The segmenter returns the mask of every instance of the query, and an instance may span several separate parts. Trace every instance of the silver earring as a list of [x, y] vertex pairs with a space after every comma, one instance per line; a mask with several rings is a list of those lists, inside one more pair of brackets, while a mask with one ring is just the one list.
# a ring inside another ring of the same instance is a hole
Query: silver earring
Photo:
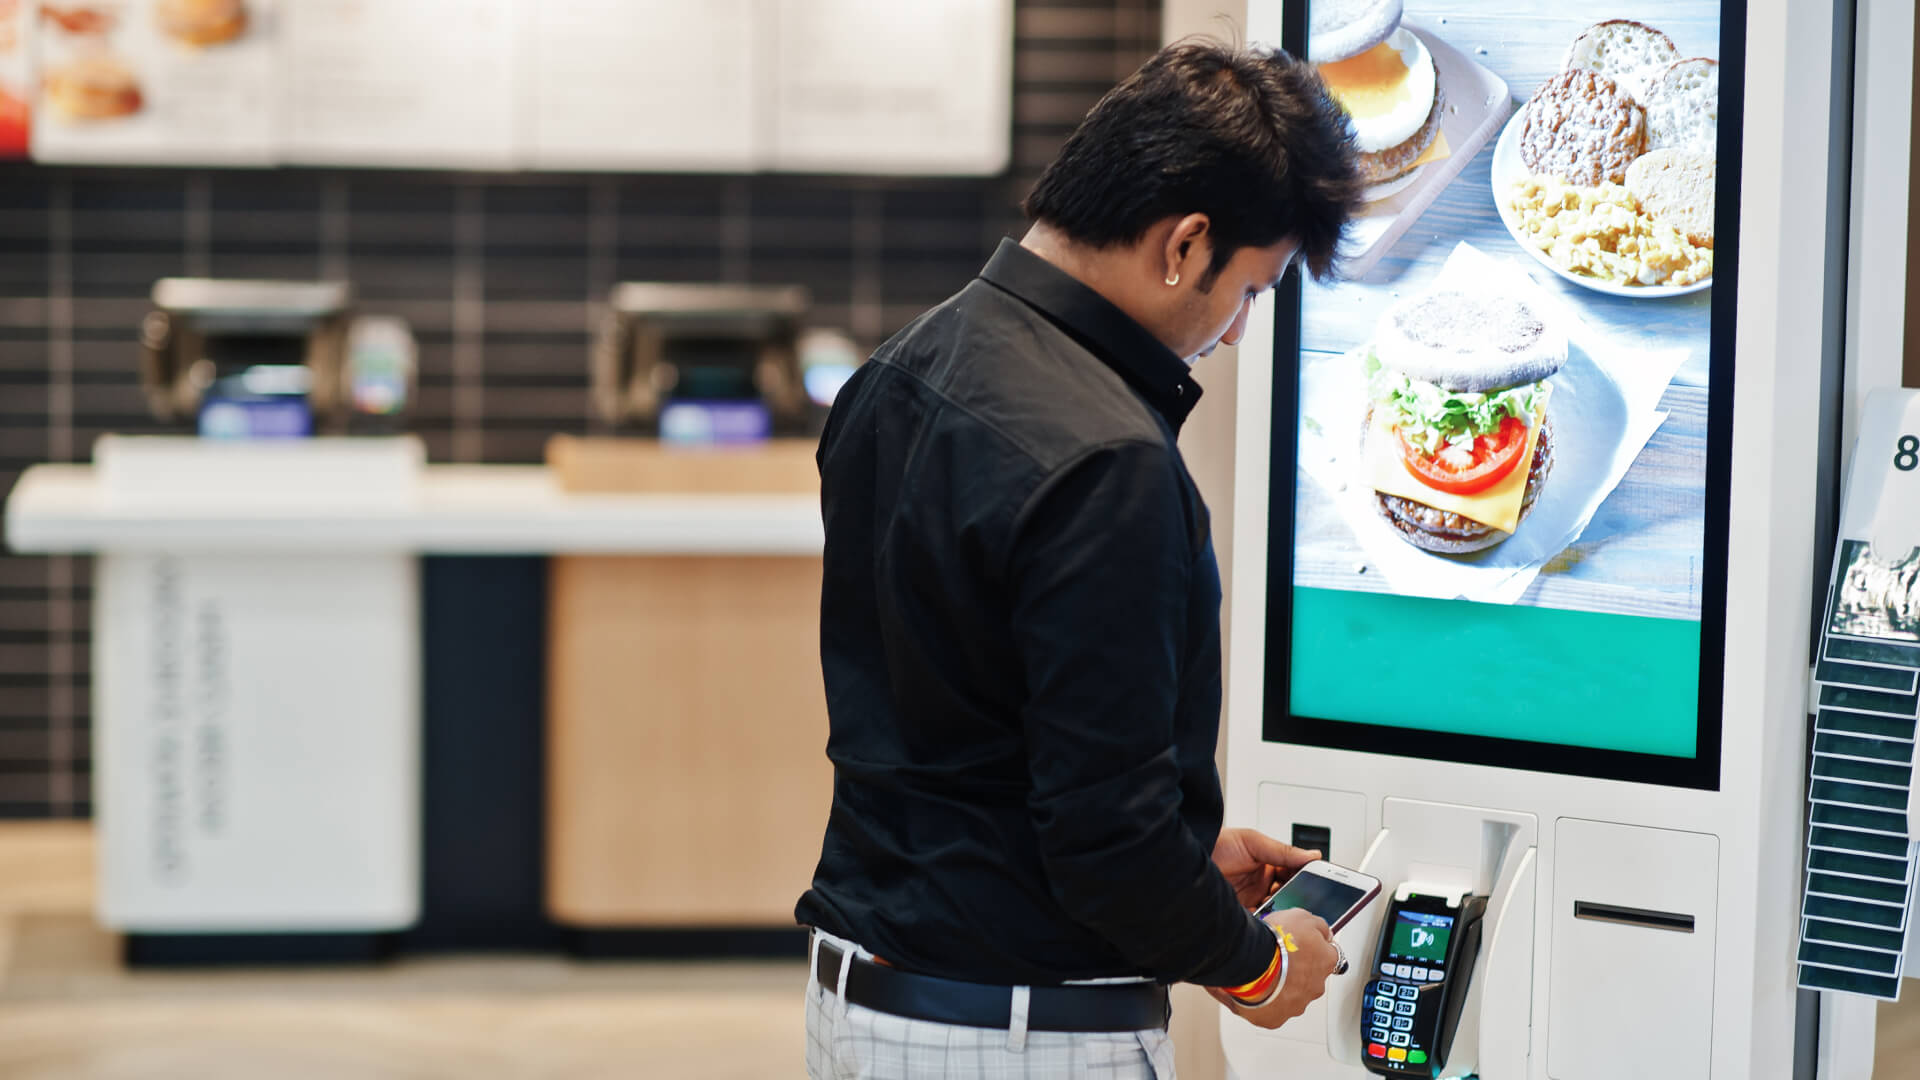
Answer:
[[1177, 271], [1165, 279], [1165, 284], [1170, 287], [1178, 286], [1180, 279], [1180, 275]]

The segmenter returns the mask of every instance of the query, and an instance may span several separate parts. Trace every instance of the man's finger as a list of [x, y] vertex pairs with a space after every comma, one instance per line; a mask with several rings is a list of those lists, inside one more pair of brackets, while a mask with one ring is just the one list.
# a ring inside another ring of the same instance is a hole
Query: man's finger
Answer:
[[1321, 851], [1297, 848], [1252, 829], [1246, 829], [1242, 838], [1247, 853], [1261, 862], [1293, 871], [1313, 861], [1324, 857]]

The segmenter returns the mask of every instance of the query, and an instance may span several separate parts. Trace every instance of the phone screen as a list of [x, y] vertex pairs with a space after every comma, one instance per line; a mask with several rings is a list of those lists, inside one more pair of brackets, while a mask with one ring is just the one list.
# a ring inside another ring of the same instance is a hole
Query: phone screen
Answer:
[[1298, 908], [1312, 912], [1332, 926], [1337, 924], [1367, 892], [1362, 887], [1346, 884], [1314, 873], [1298, 872], [1255, 913], [1261, 917], [1270, 912]]

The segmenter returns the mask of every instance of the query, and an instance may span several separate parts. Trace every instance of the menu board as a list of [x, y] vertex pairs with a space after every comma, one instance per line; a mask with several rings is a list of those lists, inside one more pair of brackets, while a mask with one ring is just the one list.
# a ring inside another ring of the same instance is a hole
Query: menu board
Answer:
[[287, 5], [282, 88], [284, 161], [315, 164], [505, 168], [515, 164], [516, 42], [519, 4], [512, 0], [295, 0]]
[[533, 168], [745, 171], [756, 166], [758, 73], [757, 0], [706, 0], [696, 8], [677, 0], [571, 0], [565, 3], [531, 4], [524, 11], [523, 162]]
[[1309, 6], [1304, 46], [1351, 120], [1369, 192], [1353, 237], [1368, 268], [1358, 278], [1306, 286], [1284, 318], [1299, 337], [1298, 380], [1276, 389], [1273, 504], [1272, 580], [1291, 584], [1271, 610], [1268, 737], [1707, 787], [1717, 775], [1719, 649], [1726, 536], [1709, 528], [1723, 491], [1732, 295], [1715, 296], [1714, 232], [1730, 228], [1720, 143], [1721, 0], [1560, 0], [1501, 15], [1466, 0], [1407, 0], [1399, 21], [1353, 17], [1356, 6], [1321, 2]]
[[567, 0], [46, 0], [0, 0], [0, 158], [28, 153], [45, 162], [159, 164], [294, 164], [441, 168], [737, 172], [759, 171], [983, 175], [1004, 171], [1010, 155], [1012, 0], [705, 0]]
[[771, 167], [782, 170], [828, 172], [993, 174], [1005, 169], [1010, 153], [1012, 0], [917, 0], [909, 5], [892, 0], [770, 0], [774, 38], [769, 67], [772, 89], [768, 99]]
[[[275, 0], [75, 0], [34, 6], [39, 80], [33, 98], [31, 147], [34, 158], [48, 162], [262, 164], [274, 161], [276, 29], [280, 9]], [[0, 84], [5, 82], [5, 60], [0, 58]]]

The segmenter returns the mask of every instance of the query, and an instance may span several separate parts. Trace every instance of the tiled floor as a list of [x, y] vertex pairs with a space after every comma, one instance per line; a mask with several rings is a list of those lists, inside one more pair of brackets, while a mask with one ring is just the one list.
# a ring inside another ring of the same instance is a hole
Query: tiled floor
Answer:
[[[0, 1079], [9, 1080], [447, 1080], [458, 1078], [742, 1080], [798, 1076], [802, 1058], [801, 963], [580, 964], [548, 957], [416, 960], [346, 971], [185, 974], [128, 973], [118, 965], [115, 939], [97, 929], [89, 915], [93, 892], [91, 831], [85, 825], [0, 823]], [[1911, 1076], [1893, 1063], [1920, 1060], [1920, 993], [1879, 1011], [1876, 1076], [1888, 1080]], [[1189, 1009], [1182, 1080], [1209, 1080], [1218, 1073], [1217, 1051], [1204, 1046], [1205, 1015]]]
[[443, 1078], [761, 1078], [797, 1075], [804, 1037], [799, 992], [805, 965], [791, 962], [582, 965], [544, 957], [408, 961], [374, 969], [299, 973], [129, 974], [118, 966], [115, 941], [91, 922], [91, 833], [83, 825], [0, 825], [0, 1078], [7, 1080], [436, 1080]]
[[[792, 962], [581, 964], [539, 956], [411, 960], [369, 969], [297, 972], [129, 973], [118, 964], [116, 939], [98, 929], [92, 918], [92, 830], [83, 825], [0, 823], [0, 1080], [630, 1080], [761, 1080], [802, 1075], [804, 964]], [[1183, 1077], [1196, 1080], [1219, 1076], [1218, 1051], [1202, 1038], [1213, 1003], [1196, 994], [1187, 1015], [1196, 1032], [1183, 1048]]]

